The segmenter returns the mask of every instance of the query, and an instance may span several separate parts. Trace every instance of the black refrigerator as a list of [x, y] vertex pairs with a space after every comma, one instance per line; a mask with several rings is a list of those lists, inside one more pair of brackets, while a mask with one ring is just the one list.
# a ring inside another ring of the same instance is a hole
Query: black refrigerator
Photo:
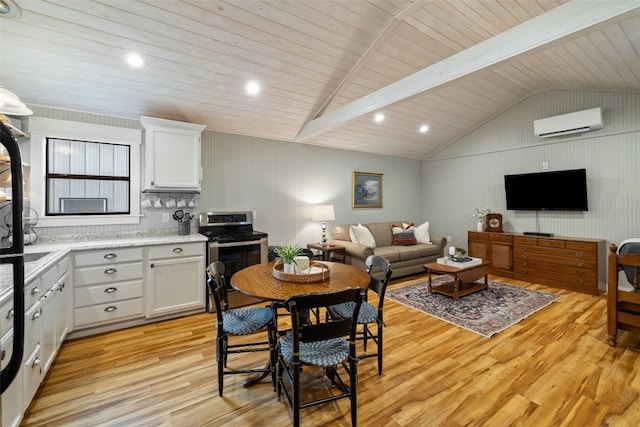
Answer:
[[2, 228], [3, 233], [9, 231], [0, 242], [0, 275], [3, 281], [9, 280], [12, 284], [13, 292], [12, 300], [13, 304], [13, 343], [11, 349], [2, 349], [2, 363], [3, 367], [0, 379], [0, 386], [2, 394], [9, 387], [16, 377], [22, 363], [24, 348], [24, 247], [23, 220], [24, 191], [23, 184], [22, 161], [18, 143], [8, 128], [0, 120], [0, 137], [2, 161], [0, 161], [0, 175], [11, 173], [11, 189], [9, 197], [5, 196], [0, 199], [0, 215], [4, 218], [10, 218], [8, 229]]

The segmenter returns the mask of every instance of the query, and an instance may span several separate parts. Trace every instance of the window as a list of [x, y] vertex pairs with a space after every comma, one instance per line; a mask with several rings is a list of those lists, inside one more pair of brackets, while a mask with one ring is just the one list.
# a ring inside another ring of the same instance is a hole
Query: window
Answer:
[[31, 117], [29, 121], [29, 130], [31, 137], [30, 162], [31, 178], [28, 203], [39, 215], [38, 227], [122, 224], [140, 224], [140, 160], [141, 130], [50, 119]]
[[64, 215], [129, 214], [130, 186], [130, 147], [125, 145], [51, 138], [46, 138], [46, 215]]

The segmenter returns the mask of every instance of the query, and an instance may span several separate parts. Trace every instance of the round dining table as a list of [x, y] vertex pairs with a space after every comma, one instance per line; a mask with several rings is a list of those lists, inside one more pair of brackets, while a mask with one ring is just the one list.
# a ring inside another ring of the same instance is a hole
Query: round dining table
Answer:
[[322, 261], [329, 269], [329, 277], [325, 280], [317, 282], [303, 283], [290, 282], [277, 279], [273, 274], [274, 262], [253, 265], [242, 269], [233, 274], [230, 280], [231, 286], [238, 291], [251, 296], [275, 302], [284, 302], [288, 297], [313, 293], [325, 293], [334, 292], [350, 288], [357, 288], [364, 289], [369, 285], [370, 279], [369, 275], [359, 268], [346, 264]]
[[[325, 280], [316, 282], [304, 283], [289, 282], [277, 279], [273, 274], [274, 262], [253, 265], [242, 269], [233, 274], [230, 279], [231, 286], [238, 291], [250, 296], [278, 303], [284, 302], [287, 298], [298, 295], [303, 295], [311, 293], [328, 293], [353, 288], [364, 289], [370, 284], [370, 277], [366, 272], [356, 267], [347, 264], [322, 261], [329, 269], [329, 277]], [[249, 378], [244, 381], [244, 387], [248, 387], [259, 382], [266, 377], [267, 372], [257, 376]]]

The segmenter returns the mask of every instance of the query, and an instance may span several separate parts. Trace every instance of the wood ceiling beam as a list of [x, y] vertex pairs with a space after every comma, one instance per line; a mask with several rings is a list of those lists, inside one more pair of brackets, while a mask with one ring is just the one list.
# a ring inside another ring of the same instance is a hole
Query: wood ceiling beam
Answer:
[[579, 37], [588, 32], [596, 30], [623, 20], [638, 13], [640, 6], [639, 0], [594, 0], [587, 2], [579, 0], [572, 0], [547, 12], [430, 66], [361, 98], [306, 123], [296, 137], [297, 141], [331, 130], [349, 121], [412, 96], [445, 84], [457, 79], [510, 60], [537, 52]]
[[352, 79], [362, 68], [376, 51], [381, 44], [385, 42], [388, 37], [398, 25], [406, 16], [411, 14], [415, 10], [421, 8], [423, 4], [423, 0], [415, 0], [415, 2], [411, 3], [393, 17], [376, 38], [369, 46], [359, 60], [318, 110], [312, 117], [315, 119], [322, 115], [326, 109], [341, 92]]

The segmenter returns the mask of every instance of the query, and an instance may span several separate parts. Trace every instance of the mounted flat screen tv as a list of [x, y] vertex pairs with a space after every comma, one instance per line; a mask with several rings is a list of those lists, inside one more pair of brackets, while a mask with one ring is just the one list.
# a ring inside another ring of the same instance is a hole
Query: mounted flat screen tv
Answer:
[[509, 175], [504, 175], [507, 210], [546, 210], [569, 211], [588, 211], [586, 175], [586, 169], [569, 170]]

